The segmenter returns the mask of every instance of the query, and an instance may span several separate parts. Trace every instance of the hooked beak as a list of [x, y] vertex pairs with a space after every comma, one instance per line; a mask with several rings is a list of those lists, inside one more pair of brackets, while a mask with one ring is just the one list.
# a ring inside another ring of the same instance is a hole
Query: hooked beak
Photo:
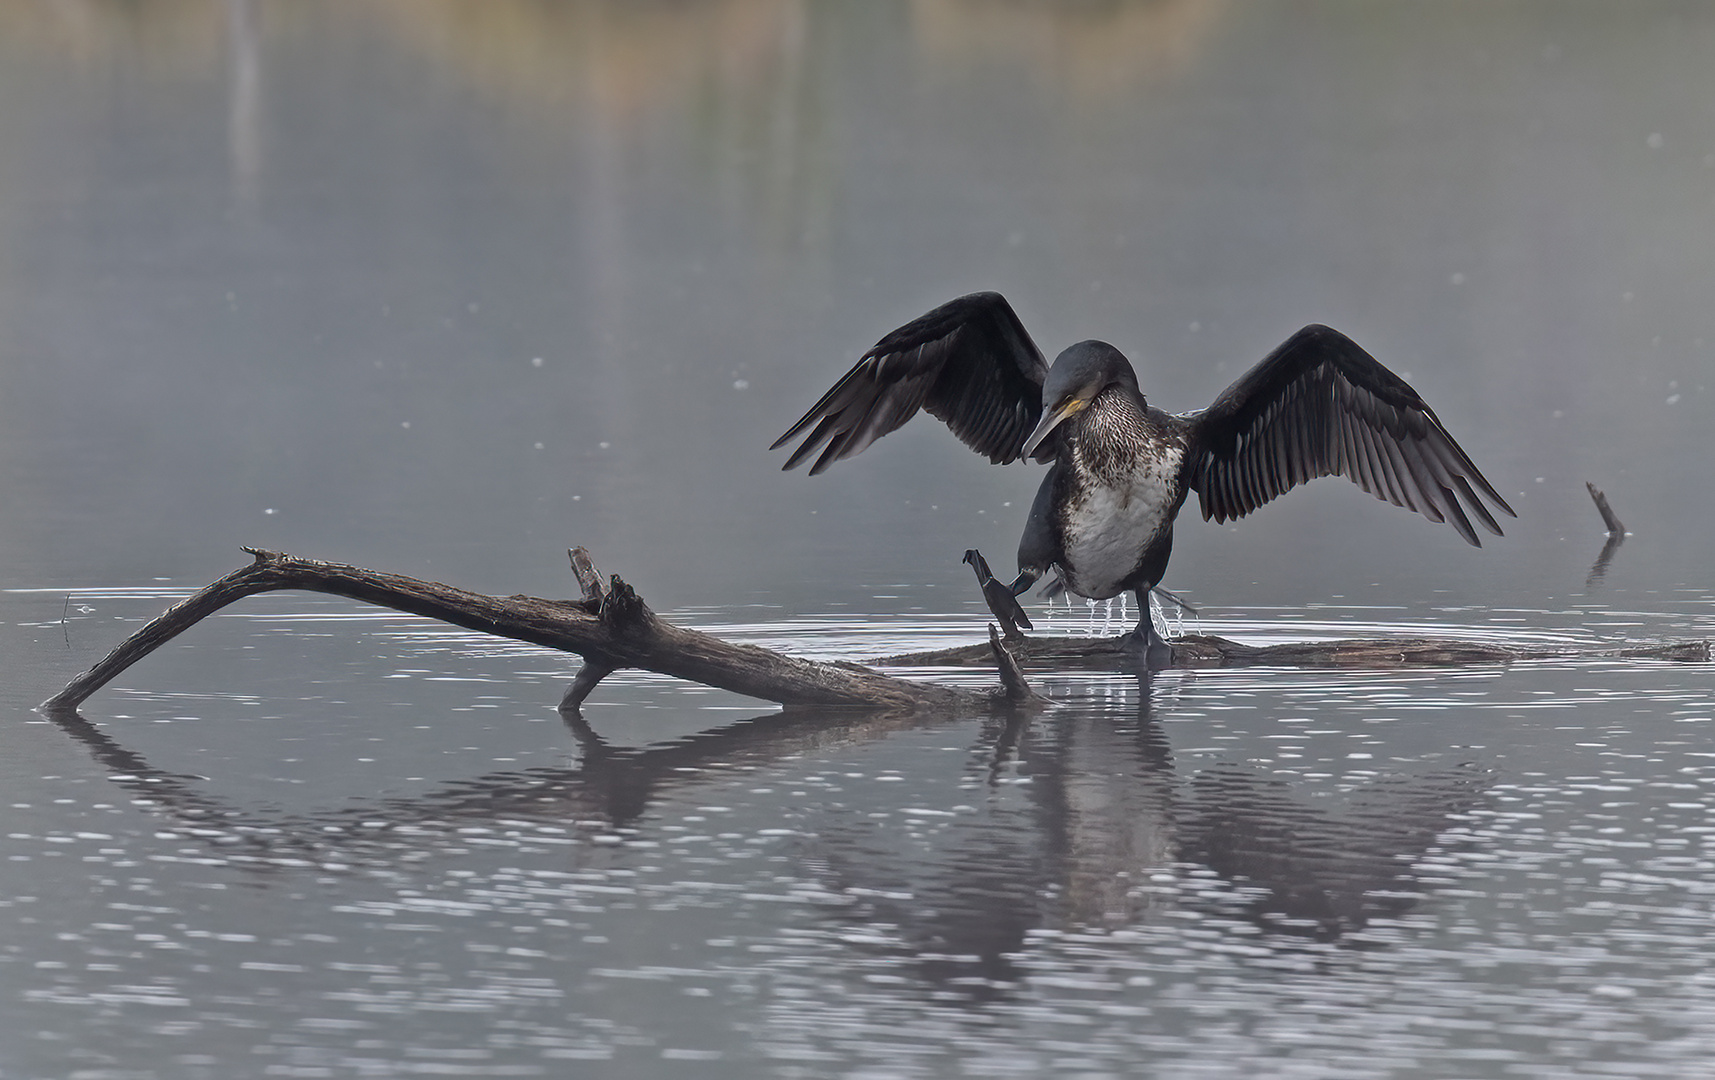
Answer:
[[1023, 444], [1022, 457], [1033, 458], [1038, 447], [1059, 424], [1088, 407], [1091, 401], [1074, 397], [1066, 400], [1056, 408], [1045, 413], [1037, 426]]

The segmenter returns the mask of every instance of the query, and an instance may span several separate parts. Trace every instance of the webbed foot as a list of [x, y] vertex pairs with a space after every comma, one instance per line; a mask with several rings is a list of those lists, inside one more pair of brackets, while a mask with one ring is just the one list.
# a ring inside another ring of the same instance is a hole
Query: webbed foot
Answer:
[[[1152, 670], [1164, 668], [1172, 665], [1172, 647], [1155, 629], [1153, 615], [1149, 602], [1149, 589], [1141, 589], [1136, 591], [1140, 617], [1137, 626], [1127, 636], [1144, 655], [1146, 666]], [[1173, 601], [1183, 603], [1170, 593], [1166, 593]]]
[[1032, 624], [1009, 585], [994, 578], [986, 561], [977, 549], [968, 549], [962, 561], [972, 566], [978, 580], [986, 604], [1003, 629], [1005, 638], [1012, 641], [1023, 637], [1020, 628], [1033, 629]]

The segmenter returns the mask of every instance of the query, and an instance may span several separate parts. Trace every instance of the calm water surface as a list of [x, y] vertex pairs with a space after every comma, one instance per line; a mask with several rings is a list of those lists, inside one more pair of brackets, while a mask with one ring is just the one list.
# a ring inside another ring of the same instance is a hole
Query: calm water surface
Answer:
[[[573, 731], [553, 712], [575, 660], [327, 597], [251, 598], [151, 656], [66, 719], [33, 708], [141, 623], [264, 545], [504, 593], [569, 594], [564, 548], [579, 543], [681, 623], [826, 660], [978, 641], [985, 619], [959, 556], [972, 545], [1007, 567], [1036, 470], [989, 468], [927, 421], [812, 481], [763, 449], [870, 342], [938, 301], [982, 287], [1006, 291], [1046, 352], [1097, 335], [1130, 353], [1155, 404], [1197, 408], [1301, 323], [1337, 324], [1411, 379], [1522, 516], [1485, 549], [1328, 480], [1229, 528], [1184, 521], [1167, 584], [1204, 606], [1195, 628], [1256, 642], [1403, 634], [1573, 646], [1715, 637], [1708, 488], [1715, 192], [1715, 12], [1674, 4], [991, 4], [282, 2], [0, 3], [0, 1079], [107, 1080], [255, 1077], [1715, 1077], [1715, 671], [1706, 665], [1568, 659], [1452, 669], [1031, 674], [1058, 706], [1036, 717], [782, 715], [760, 703], [638, 672], [608, 678]], [[1635, 533], [1607, 562], [1584, 480], [1604, 486]], [[1130, 619], [1078, 606], [1045, 615], [1052, 632], [1115, 633]], [[980, 672], [907, 672], [980, 684]]]

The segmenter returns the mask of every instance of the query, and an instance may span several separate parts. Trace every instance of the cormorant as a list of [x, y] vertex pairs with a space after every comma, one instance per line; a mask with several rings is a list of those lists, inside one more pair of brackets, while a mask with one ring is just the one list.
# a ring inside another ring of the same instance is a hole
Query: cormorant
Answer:
[[815, 425], [783, 466], [789, 470], [822, 449], [810, 472], [815, 475], [901, 426], [921, 408], [946, 423], [960, 440], [998, 465], [1024, 458], [1051, 465], [1029, 511], [1018, 552], [1019, 577], [1009, 585], [983, 589], [991, 604], [1008, 603], [1021, 625], [1029, 626], [1014, 598], [1052, 568], [1070, 591], [1096, 601], [1134, 590], [1142, 617], [1133, 635], [1146, 647], [1163, 645], [1153, 628], [1146, 595], [1161, 579], [1171, 551], [1173, 522], [1190, 490], [1198, 493], [1203, 518], [1221, 522], [1241, 517], [1299, 484], [1326, 475], [1343, 474], [1378, 497], [1453, 526], [1470, 544], [1481, 546], [1470, 517], [1497, 536], [1502, 531], [1483, 501], [1516, 516], [1414, 389], [1342, 333], [1315, 323], [1299, 330], [1201, 411], [1171, 415], [1148, 404], [1129, 361], [1114, 346], [1092, 339], [1067, 347], [1050, 368], [1004, 297], [981, 291], [946, 303], [885, 336], [770, 448], [776, 449]]

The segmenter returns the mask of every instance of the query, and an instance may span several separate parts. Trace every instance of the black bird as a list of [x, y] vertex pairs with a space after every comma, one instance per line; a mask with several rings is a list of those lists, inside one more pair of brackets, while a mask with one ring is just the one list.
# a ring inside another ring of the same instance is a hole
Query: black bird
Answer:
[[1343, 474], [1377, 497], [1451, 524], [1471, 545], [1481, 546], [1471, 518], [1496, 535], [1502, 532], [1483, 499], [1510, 516], [1517, 516], [1414, 390], [1341, 332], [1315, 324], [1300, 329], [1202, 411], [1171, 415], [1147, 404], [1130, 362], [1111, 344], [1088, 340], [1069, 347], [1049, 367], [1004, 297], [983, 291], [948, 302], [884, 337], [770, 448], [778, 448], [815, 425], [783, 466], [790, 470], [821, 449], [811, 474], [858, 453], [924, 408], [947, 425], [960, 440], [998, 465], [1025, 458], [1053, 463], [1035, 497], [1018, 549], [1019, 577], [1008, 588], [1014, 597], [1054, 568], [1070, 591], [1097, 601], [1134, 590], [1142, 617], [1134, 634], [1144, 646], [1162, 645], [1151, 624], [1146, 595], [1160, 580], [1170, 557], [1173, 521], [1190, 491], [1198, 492], [1203, 518], [1221, 522], [1241, 517], [1303, 482], [1326, 475]]

